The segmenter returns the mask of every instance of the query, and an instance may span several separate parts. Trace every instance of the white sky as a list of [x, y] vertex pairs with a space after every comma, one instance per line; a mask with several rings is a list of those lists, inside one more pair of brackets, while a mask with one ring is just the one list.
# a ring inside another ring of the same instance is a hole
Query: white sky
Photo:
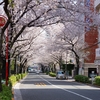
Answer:
[[[5, 15], [3, 8], [2, 4], [1, 6], [0, 4], [0, 15]], [[0, 0], [1, 3], [2, 0]]]

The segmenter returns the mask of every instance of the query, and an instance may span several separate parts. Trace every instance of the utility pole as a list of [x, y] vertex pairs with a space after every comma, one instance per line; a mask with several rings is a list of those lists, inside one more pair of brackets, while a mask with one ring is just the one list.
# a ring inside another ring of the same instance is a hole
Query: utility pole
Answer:
[[[1, 62], [2, 49], [2, 41], [3, 37], [2, 39], [4, 33], [2, 33], [2, 29], [5, 25], [7, 21], [7, 19], [4, 15], [0, 15], [0, 29], [1, 27], [0, 32], [0, 50], [1, 48], [0, 53], [0, 60]], [[0, 90], [2, 90], [1, 77], [2, 73], [1, 75], [1, 67], [2, 65], [0, 61]]]
[[[6, 35], [5, 33], [6, 39], [6, 52], [5, 50], [6, 54], [5, 56], [6, 58], [6, 85], [8, 85], [8, 27], [6, 30]], [[6, 24], [7, 20], [7, 18], [5, 16], [1, 15], [0, 16], [0, 26], [2, 27]]]
[[8, 30], [7, 28], [6, 37], [6, 85], [8, 85], [8, 69], [9, 71], [8, 64]]

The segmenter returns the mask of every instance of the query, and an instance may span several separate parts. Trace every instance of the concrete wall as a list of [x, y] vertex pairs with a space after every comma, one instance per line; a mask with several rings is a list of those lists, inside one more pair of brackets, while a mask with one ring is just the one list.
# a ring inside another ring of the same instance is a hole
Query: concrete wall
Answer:
[[98, 74], [100, 77], [100, 64], [98, 67]]
[[88, 68], [97, 68], [96, 64], [95, 66], [94, 63], [85, 63], [84, 66], [84, 75], [87, 76], [88, 76]]

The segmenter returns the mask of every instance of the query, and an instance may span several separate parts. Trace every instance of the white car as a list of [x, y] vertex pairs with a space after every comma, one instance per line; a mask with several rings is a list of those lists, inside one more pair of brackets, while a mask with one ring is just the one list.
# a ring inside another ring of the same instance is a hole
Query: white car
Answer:
[[28, 70], [29, 73], [34, 72], [35, 72], [35, 69], [33, 67], [29, 67]]
[[41, 71], [40, 70], [36, 70], [36, 72], [38, 75]]
[[57, 71], [56, 74], [56, 79], [66, 79], [66, 75], [65, 75], [64, 71]]

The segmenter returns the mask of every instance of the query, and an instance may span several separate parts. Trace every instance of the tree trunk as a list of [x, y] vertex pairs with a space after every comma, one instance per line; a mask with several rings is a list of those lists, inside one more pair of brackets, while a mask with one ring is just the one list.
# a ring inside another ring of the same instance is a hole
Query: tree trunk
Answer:
[[56, 72], [56, 65], [54, 63], [54, 72]]
[[23, 69], [22, 71], [23, 68], [23, 65], [21, 64], [20, 63], [19, 72], [20, 73], [22, 73]]
[[1, 82], [2, 72], [1, 67], [2, 69], [2, 55], [1, 57], [2, 53], [2, 43], [3, 35], [4, 34], [0, 33], [0, 91], [2, 91], [2, 83]]
[[16, 62], [16, 58], [15, 57], [14, 66], [14, 74], [17, 74]]
[[6, 79], [6, 62], [5, 58], [1, 61], [3, 62], [2, 69], [2, 79]]
[[78, 55], [74, 50], [73, 48], [72, 51], [75, 55], [76, 59], [76, 65], [75, 74], [78, 75], [79, 69], [79, 56]]
[[2, 91], [2, 85], [1, 80], [2, 74], [1, 69], [2, 65], [1, 54], [0, 57], [0, 91]]
[[77, 64], [76, 71], [76, 75], [80, 74], [79, 73], [79, 57], [76, 57], [76, 66]]
[[62, 68], [62, 55], [59, 59], [59, 64], [61, 70]]

